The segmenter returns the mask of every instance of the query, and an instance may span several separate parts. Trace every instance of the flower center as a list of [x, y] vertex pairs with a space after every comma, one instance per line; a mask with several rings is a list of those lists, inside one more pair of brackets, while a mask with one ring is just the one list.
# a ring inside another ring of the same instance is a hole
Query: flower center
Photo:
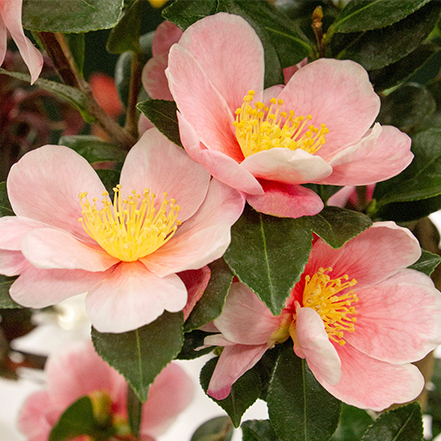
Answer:
[[358, 298], [354, 291], [347, 289], [353, 286], [357, 283], [355, 279], [349, 281], [348, 274], [335, 279], [331, 279], [327, 272], [331, 272], [333, 268], [321, 269], [311, 277], [308, 274], [305, 279], [305, 285], [303, 295], [303, 306], [314, 309], [321, 317], [325, 326], [326, 331], [330, 339], [341, 345], [345, 344], [343, 337], [345, 331], [354, 332], [357, 312], [351, 304], [357, 302]]
[[174, 199], [167, 200], [167, 193], [163, 193], [163, 201], [158, 211], [154, 208], [156, 196], [147, 189], [144, 190], [142, 197], [134, 190], [127, 198], [123, 199], [120, 192], [122, 186], [118, 185], [114, 189], [114, 201], [113, 206], [108, 198], [109, 192], [103, 192], [104, 198], [102, 202], [103, 208], [99, 211], [96, 206], [97, 198], [93, 198], [93, 205], [91, 205], [87, 197], [87, 191], [79, 194], [81, 202], [83, 217], [79, 219], [86, 233], [91, 237], [105, 250], [112, 256], [123, 261], [132, 262], [152, 253], [169, 241], [175, 233], [180, 222], [177, 218], [180, 207]]
[[307, 122], [312, 119], [312, 115], [302, 116], [295, 116], [294, 110], [280, 111], [284, 100], [274, 98], [270, 99], [270, 108], [261, 102], [255, 102], [253, 108], [251, 103], [254, 99], [255, 92], [251, 89], [243, 100], [242, 106], [235, 111], [236, 119], [233, 124], [236, 128], [236, 136], [244, 156], [247, 157], [255, 153], [273, 148], [288, 148], [292, 150], [301, 149], [311, 154], [316, 153], [326, 141], [325, 136], [329, 131], [323, 123], [319, 129]]

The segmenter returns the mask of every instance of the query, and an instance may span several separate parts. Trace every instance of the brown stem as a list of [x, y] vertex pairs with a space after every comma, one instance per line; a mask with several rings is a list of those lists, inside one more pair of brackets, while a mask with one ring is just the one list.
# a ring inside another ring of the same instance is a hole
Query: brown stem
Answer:
[[314, 33], [316, 37], [319, 58], [323, 58], [325, 55], [325, 44], [323, 38], [322, 22], [323, 16], [323, 11], [321, 6], [317, 6], [312, 15], [312, 26]]
[[367, 187], [365, 186], [358, 186], [356, 187], [357, 201], [357, 209], [361, 211], [366, 207], [367, 203]]
[[137, 121], [138, 119], [136, 106], [142, 82], [141, 81], [142, 71], [141, 56], [143, 55], [134, 52], [132, 53], [131, 70], [131, 75], [129, 89], [129, 94], [127, 106], [126, 120], [124, 128], [131, 134], [135, 137], [139, 136], [138, 135]]

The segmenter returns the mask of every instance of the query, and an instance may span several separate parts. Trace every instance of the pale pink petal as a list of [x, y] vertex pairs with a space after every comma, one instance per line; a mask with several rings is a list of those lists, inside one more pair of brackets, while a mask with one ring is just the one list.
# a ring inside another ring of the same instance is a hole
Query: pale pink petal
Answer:
[[263, 194], [262, 187], [254, 176], [233, 159], [223, 153], [206, 149], [200, 142], [196, 133], [189, 123], [185, 119], [178, 111], [178, 116], [181, 140], [184, 147], [190, 156], [205, 167], [209, 171], [212, 176], [235, 189], [251, 194]]
[[20, 251], [6, 250], [0, 250], [0, 274], [2, 274], [10, 277], [12, 276], [19, 275], [25, 268], [29, 264], [26, 259]]
[[[259, 38], [251, 26], [242, 18], [238, 16], [224, 13], [218, 13], [198, 21], [187, 29], [177, 45], [188, 50], [195, 58], [197, 62], [210, 81], [221, 94], [227, 103], [232, 113], [243, 104], [243, 98], [251, 88], [259, 95], [263, 89], [264, 69], [264, 58], [263, 47]], [[197, 107], [201, 94], [201, 90], [197, 96], [193, 97]], [[182, 74], [173, 71], [173, 76]]]
[[122, 168], [120, 181], [122, 188], [123, 195], [129, 195], [135, 189], [140, 195], [147, 188], [156, 195], [158, 208], [162, 201], [164, 192], [168, 193], [168, 200], [174, 198], [181, 208], [178, 219], [182, 222], [192, 216], [198, 209], [205, 198], [210, 180], [210, 175], [201, 165], [194, 161], [180, 148], [170, 141], [156, 129], [149, 129], [141, 138], [130, 151]]
[[26, 234], [22, 241], [22, 251], [25, 256], [35, 267], [43, 269], [80, 269], [93, 272], [98, 271], [104, 271], [119, 262], [120, 260], [110, 255], [97, 244], [95, 246], [84, 244], [68, 233], [61, 230], [57, 230], [53, 228], [39, 228], [33, 230]]
[[163, 21], [157, 28], [154, 34], [152, 45], [152, 53], [154, 57], [164, 53], [168, 53], [172, 45], [179, 41], [183, 33], [184, 32], [173, 23], [168, 21]]
[[21, 249], [21, 242], [24, 236], [33, 229], [38, 228], [47, 227], [47, 225], [35, 220], [17, 216], [6, 216], [1, 218], [0, 219], [0, 249], [9, 250], [15, 250], [17, 251]]
[[0, 14], [0, 67], [3, 63], [6, 55], [7, 49], [7, 30]]
[[147, 267], [159, 277], [190, 269], [198, 269], [222, 256], [230, 243], [230, 229], [242, 213], [244, 205], [244, 198], [235, 190], [213, 179], [210, 184], [209, 190], [206, 199], [196, 214], [180, 226], [172, 239], [152, 254], [140, 259]]
[[418, 396], [424, 386], [424, 378], [416, 366], [410, 364], [396, 365], [380, 361], [365, 355], [348, 344], [338, 347], [338, 351], [342, 364], [342, 376], [340, 381], [335, 387], [322, 382], [322, 384], [331, 394], [345, 403], [361, 408], [381, 411], [395, 403], [405, 403], [414, 399]]
[[273, 316], [263, 302], [249, 289], [243, 283], [233, 283], [231, 287], [221, 316], [214, 320], [214, 323], [217, 328], [227, 340], [240, 344], [249, 345], [256, 345], [267, 344], [272, 333], [278, 329], [280, 322], [280, 317]]
[[253, 367], [262, 357], [268, 348], [266, 344], [260, 345], [237, 345], [224, 348], [211, 378], [207, 392], [209, 395], [218, 400], [224, 399], [228, 396], [235, 381], [243, 375], [247, 371]]
[[184, 271], [178, 274], [181, 279], [184, 283], [186, 287], [188, 295], [187, 303], [183, 310], [184, 316], [184, 321], [188, 318], [191, 312], [196, 304], [201, 298], [209, 282], [211, 274], [211, 270], [207, 265], [202, 268], [197, 270], [190, 270]]
[[328, 176], [332, 173], [332, 167], [325, 161], [321, 157], [312, 155], [301, 149], [298, 149], [293, 151], [287, 148], [275, 148], [268, 150], [264, 150], [249, 156], [240, 164], [257, 178], [289, 184], [295, 184], [310, 183], [320, 181]]
[[138, 122], [138, 132], [141, 137], [148, 129], [155, 127], [154, 126], [150, 121], [144, 114], [140, 114]]
[[38, 269], [28, 264], [19, 277], [12, 285], [10, 289], [10, 294], [13, 300], [23, 306], [33, 308], [43, 308], [60, 302], [70, 297], [87, 292], [107, 273], [97, 273], [80, 270], [63, 270], [59, 269], [51, 270], [44, 270]]
[[264, 90], [263, 94], [263, 98], [262, 101], [268, 105], [268, 104], [272, 98], [277, 98], [280, 94], [284, 88], [286, 86], [279, 84], [281, 85], [275, 85], [268, 88]]
[[341, 375], [341, 364], [339, 356], [334, 346], [330, 341], [323, 322], [321, 318], [314, 309], [306, 307], [304, 308], [297, 308], [296, 323], [296, 327], [297, 341], [295, 342], [294, 349], [297, 353], [296, 342], [300, 347], [301, 357], [306, 359], [309, 367], [318, 381], [324, 383], [335, 385], [340, 381]]
[[86, 308], [93, 326], [100, 332], [106, 332], [117, 333], [131, 331], [154, 321], [165, 311], [176, 312], [183, 310], [187, 300], [187, 294], [185, 286], [179, 277], [173, 274], [159, 279], [139, 262], [121, 262], [103, 279], [90, 290], [86, 298]]
[[210, 81], [193, 56], [180, 45], [174, 45], [170, 51], [169, 60], [169, 66], [166, 73], [172, 95], [176, 102], [179, 110], [196, 132], [200, 140], [207, 148], [221, 152], [239, 162], [244, 158], [236, 138], [233, 124], [234, 120], [233, 112], [229, 108], [227, 103], [221, 94]]
[[149, 59], [143, 69], [142, 74], [142, 83], [146, 91], [150, 98], [155, 99], [173, 101], [173, 98], [170, 91], [167, 78], [165, 74], [165, 70], [168, 65], [168, 53], [162, 53]]
[[24, 34], [21, 21], [22, 5], [22, 0], [14, 0], [10, 1], [3, 1], [0, 5], [0, 15], [4, 25], [6, 26], [18, 48], [22, 57], [29, 69], [31, 77], [31, 84], [36, 81], [42, 69], [43, 63], [43, 57], [30, 40]]
[[275, 182], [262, 181], [261, 183], [265, 193], [262, 195], [246, 195], [247, 201], [257, 211], [274, 216], [281, 217], [288, 217], [295, 218], [314, 215], [318, 213], [323, 209], [324, 205], [320, 197], [314, 192], [308, 188], [297, 185], [282, 184]]
[[194, 384], [184, 370], [175, 363], [171, 363], [158, 375], [149, 390], [149, 394], [148, 399], [143, 406], [142, 412], [141, 431], [142, 434], [157, 437], [164, 433], [182, 411], [186, 409], [193, 399], [195, 390]]
[[321, 183], [332, 185], [367, 185], [388, 179], [398, 174], [410, 164], [413, 158], [413, 154], [410, 150], [411, 140], [409, 136], [392, 126], [381, 126], [377, 123], [371, 132], [354, 145], [346, 147], [330, 158], [329, 163], [333, 169], [332, 175], [322, 180]]
[[427, 284], [418, 284], [418, 280], [424, 276], [430, 281], [429, 277], [412, 270], [402, 270], [396, 275], [377, 285], [357, 291], [359, 301], [354, 305], [357, 312], [357, 320], [354, 333], [345, 333], [345, 340], [360, 351], [374, 358], [391, 363], [404, 363], [416, 361], [422, 358], [441, 343], [441, 295], [434, 287]]
[[330, 206], [345, 207], [352, 193], [356, 191], [356, 190], [355, 186], [345, 186], [340, 190], [338, 191], [327, 200], [327, 205]]
[[330, 131], [326, 136], [326, 143], [317, 154], [324, 157], [344, 145], [358, 141], [363, 136], [373, 123], [379, 111], [380, 105], [380, 100], [373, 90], [366, 72], [362, 66], [350, 60], [338, 60], [322, 58], [306, 65], [295, 73], [278, 98], [284, 99], [284, 110], [294, 110], [296, 115], [312, 116], [311, 124], [319, 128], [323, 122]]
[[295, 65], [288, 67], [283, 69], [283, 72], [285, 84], [287, 84], [293, 75], [301, 68], [307, 65], [308, 64], [308, 60], [309, 59], [305, 58], [304, 59]]
[[48, 145], [32, 151], [23, 156], [21, 160], [12, 167], [8, 177], [7, 184], [8, 194], [11, 204], [16, 215], [33, 219], [67, 231], [87, 242], [92, 242], [91, 238], [87, 235], [78, 219], [82, 217], [80, 200], [78, 195], [86, 190], [89, 194], [89, 202], [94, 197], [98, 197], [98, 206], [105, 188], [96, 173], [85, 159], [69, 148], [62, 146], [54, 146]]
[[305, 269], [305, 273], [313, 275], [321, 268], [334, 268], [329, 277], [333, 279], [347, 274], [350, 279], [355, 279], [358, 283], [352, 288], [355, 292], [367, 286], [371, 286], [384, 280], [417, 261], [421, 254], [421, 250], [418, 241], [407, 228], [402, 228], [391, 222], [378, 222], [348, 242], [341, 249], [334, 249], [320, 239], [314, 244], [309, 261]]
[[[238, 344], [235, 342], [230, 341], [223, 337], [222, 334], [213, 334], [215, 335], [210, 335], [204, 338], [204, 344], [203, 346], [196, 349], [197, 350], [199, 350], [207, 347], [216, 346], [233, 346]], [[204, 324], [204, 328], [199, 328], [207, 332], [218, 332], [218, 329], [213, 325], [215, 329], [208, 329], [206, 324], [205, 326]]]

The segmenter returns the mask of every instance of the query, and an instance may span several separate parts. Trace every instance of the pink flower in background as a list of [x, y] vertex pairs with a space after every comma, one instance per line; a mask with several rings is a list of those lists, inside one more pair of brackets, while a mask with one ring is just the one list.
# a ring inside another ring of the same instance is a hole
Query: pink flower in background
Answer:
[[280, 85], [264, 90], [264, 57], [262, 45], [257, 35], [248, 23], [240, 17], [222, 13], [202, 19], [187, 29], [179, 41], [170, 50], [167, 74], [171, 93], [177, 104], [180, 133], [183, 145], [192, 158], [204, 165], [213, 176], [245, 194], [248, 202], [257, 210], [272, 215], [294, 218], [318, 213], [324, 206], [318, 195], [300, 184], [313, 183], [339, 185], [367, 185], [395, 176], [411, 162], [410, 137], [391, 126], [372, 125], [379, 111], [380, 99], [374, 92], [365, 69], [356, 63], [346, 60], [321, 59], [308, 64], [295, 72], [286, 86]]
[[5, 58], [7, 47], [7, 30], [10, 33], [19, 50], [22, 57], [28, 67], [31, 77], [31, 84], [35, 82], [40, 74], [43, 64], [43, 57], [30, 40], [24, 34], [21, 21], [22, 9], [22, 0], [0, 0], [0, 66]]
[[223, 399], [229, 394], [232, 384], [258, 361], [267, 350], [291, 337], [296, 355], [307, 360], [309, 367], [322, 386], [343, 402], [359, 407], [381, 410], [395, 403], [403, 403], [414, 399], [423, 388], [424, 380], [418, 369], [410, 363], [420, 359], [441, 343], [441, 297], [428, 276], [406, 267], [414, 263], [421, 254], [418, 242], [407, 229], [399, 227], [391, 222], [379, 222], [349, 241], [341, 249], [334, 249], [320, 239], [314, 243], [309, 260], [299, 282], [294, 287], [281, 315], [273, 316], [263, 303], [245, 285], [238, 283], [233, 284], [222, 315], [213, 322], [220, 333], [206, 338], [205, 345], [225, 346], [216, 367], [207, 392], [217, 399]]
[[10, 276], [21, 275], [11, 286], [10, 293], [15, 302], [27, 307], [42, 308], [87, 291], [86, 308], [93, 325], [99, 332], [126, 332], [152, 322], [166, 310], [172, 312], [182, 311], [187, 303], [187, 290], [183, 281], [176, 273], [200, 268], [223, 255], [230, 242], [230, 228], [240, 215], [244, 205], [243, 197], [236, 191], [216, 180], [210, 180], [210, 175], [201, 165], [195, 162], [181, 149], [169, 141], [155, 129], [150, 129], [138, 142], [128, 154], [121, 173], [120, 185], [115, 190], [114, 206], [110, 201], [103, 184], [87, 161], [69, 148], [61, 146], [45, 146], [27, 154], [11, 169], [7, 182], [8, 195], [16, 216], [8, 216], [0, 219], [0, 273]]
[[[109, 417], [113, 427], [117, 428], [121, 436], [129, 433], [126, 402], [127, 392], [127, 384], [122, 376], [101, 359], [94, 350], [92, 344], [73, 344], [64, 351], [49, 357], [45, 369], [47, 380], [46, 389], [35, 393], [28, 397], [19, 415], [18, 425], [20, 430], [26, 437], [27, 441], [47, 441], [51, 430], [65, 410], [82, 396], [89, 396], [99, 417]], [[177, 417], [192, 401], [194, 393], [194, 387], [189, 377], [178, 365], [171, 363], [159, 374], [150, 388], [147, 401], [143, 404], [140, 434], [142, 441], [154, 441], [156, 437], [164, 433]], [[81, 441], [89, 437], [77, 437], [74, 441]]]

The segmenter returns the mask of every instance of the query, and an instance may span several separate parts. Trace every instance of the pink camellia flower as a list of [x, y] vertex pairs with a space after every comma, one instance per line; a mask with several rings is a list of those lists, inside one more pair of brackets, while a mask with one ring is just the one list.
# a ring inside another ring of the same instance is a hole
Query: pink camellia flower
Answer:
[[170, 50], [167, 74], [171, 93], [179, 109], [178, 116], [181, 141], [192, 158], [204, 165], [213, 176], [245, 194], [248, 202], [258, 211], [277, 216], [294, 218], [318, 213], [324, 206], [317, 193], [300, 185], [306, 183], [314, 183], [338, 185], [367, 185], [395, 176], [411, 162], [410, 138], [394, 127], [376, 124], [372, 127], [380, 108], [380, 99], [374, 92], [364, 68], [354, 62], [346, 60], [321, 59], [308, 64], [295, 72], [287, 84], [263, 89], [264, 73], [264, 56], [262, 44], [251, 26], [239, 16], [220, 13], [200, 20], [186, 30], [180, 40]]
[[420, 359], [441, 343], [441, 297], [428, 276], [406, 267], [414, 263], [419, 257], [421, 252], [418, 242], [407, 229], [396, 226], [393, 222], [380, 222], [358, 235], [339, 249], [334, 249], [320, 239], [315, 241], [307, 264], [299, 282], [295, 285], [280, 316], [273, 316], [263, 303], [245, 285], [238, 283], [233, 284], [222, 315], [213, 322], [220, 333], [205, 338], [205, 345], [225, 346], [212, 376], [208, 393], [217, 399], [223, 399], [229, 394], [232, 384], [258, 361], [267, 350], [291, 337], [296, 355], [305, 359], [316, 378], [324, 388], [343, 402], [362, 408], [381, 410], [392, 404], [410, 401], [418, 395], [425, 382], [418, 369], [409, 363]]
[[21, 275], [11, 286], [10, 295], [18, 303], [27, 307], [42, 308], [87, 291], [86, 308], [94, 327], [101, 332], [126, 332], [152, 322], [166, 310], [172, 312], [182, 311], [187, 302], [187, 289], [176, 273], [200, 268], [223, 255], [230, 242], [230, 228], [240, 215], [244, 205], [243, 197], [236, 191], [214, 179], [210, 180], [210, 175], [201, 165], [195, 162], [181, 149], [168, 140], [154, 128], [145, 133], [129, 153], [122, 169], [120, 184], [115, 189], [114, 204], [109, 201], [108, 194], [96, 173], [86, 160], [67, 147], [59, 146], [44, 146], [27, 154], [11, 169], [7, 182], [8, 195], [16, 216], [0, 218], [0, 273], [10, 276]]
[[[126, 403], [127, 395], [127, 384], [122, 376], [101, 359], [95, 352], [91, 343], [85, 344], [81, 343], [73, 345], [61, 352], [49, 357], [45, 369], [47, 380], [46, 389], [35, 393], [28, 397], [20, 412], [18, 422], [19, 429], [26, 437], [27, 441], [48, 441], [50, 432], [66, 409], [83, 396], [90, 396], [93, 405], [94, 415], [97, 420], [106, 422], [116, 430], [117, 439], [130, 441], [135, 439], [130, 433]], [[156, 437], [164, 433], [177, 417], [192, 401], [194, 393], [194, 387], [189, 377], [178, 365], [171, 363], [159, 374], [150, 388], [147, 401], [143, 404], [140, 434], [140, 441], [154, 441]], [[73, 441], [87, 441], [89, 436], [76, 437]]]
[[31, 84], [35, 82], [40, 74], [43, 64], [43, 58], [41, 54], [24, 34], [21, 21], [22, 7], [22, 0], [0, 0], [0, 65], [2, 65], [5, 58], [7, 47], [7, 31], [9, 31], [19, 50], [22, 57], [29, 69], [31, 77]]

